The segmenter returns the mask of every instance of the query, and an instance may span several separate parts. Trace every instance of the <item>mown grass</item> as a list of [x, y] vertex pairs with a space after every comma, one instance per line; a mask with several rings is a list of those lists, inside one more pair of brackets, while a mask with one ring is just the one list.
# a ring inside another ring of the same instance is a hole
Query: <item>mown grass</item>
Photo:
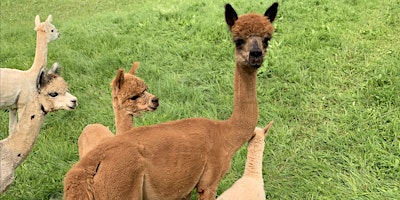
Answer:
[[[276, 121], [266, 141], [264, 168], [265, 190], [269, 199], [400, 199], [400, 72], [398, 63], [400, 59], [399, 35], [400, 1], [394, 0], [373, 1], [369, 0], [348, 0], [326, 1], [316, 0], [294, 1], [281, 0], [276, 24], [276, 31], [263, 67], [259, 71], [257, 87], [260, 113], [259, 126], [264, 126], [271, 120]], [[208, 1], [204, 0], [188, 1], [97, 1], [15, 1], [1, 0], [0, 45], [0, 66], [27, 69], [32, 65], [35, 49], [34, 15], [39, 14], [44, 21], [48, 14], [53, 14], [53, 22], [62, 33], [61, 38], [49, 44], [49, 65], [57, 60], [64, 67], [62, 72], [70, 87], [70, 91], [80, 100], [76, 111], [58, 111], [48, 115], [43, 125], [37, 142], [30, 156], [17, 170], [16, 182], [0, 199], [61, 199], [64, 175], [78, 159], [76, 140], [84, 126], [91, 123], [102, 123], [114, 130], [109, 84], [119, 68], [129, 69], [133, 60], [142, 62], [137, 74], [146, 81], [152, 93], [159, 97], [161, 105], [155, 113], [147, 113], [136, 119], [135, 124], [139, 126], [189, 117], [199, 116], [214, 119], [227, 119], [232, 111], [234, 51], [229, 32], [226, 27], [223, 14], [225, 1]], [[246, 158], [245, 146], [235, 155], [230, 172], [223, 179], [218, 190], [218, 195], [241, 176]], [[230, 2], [239, 14], [253, 11], [263, 13], [272, 1], [248, 1], [234, 0]], [[7, 136], [8, 113], [2, 112], [0, 128], [2, 138]]]

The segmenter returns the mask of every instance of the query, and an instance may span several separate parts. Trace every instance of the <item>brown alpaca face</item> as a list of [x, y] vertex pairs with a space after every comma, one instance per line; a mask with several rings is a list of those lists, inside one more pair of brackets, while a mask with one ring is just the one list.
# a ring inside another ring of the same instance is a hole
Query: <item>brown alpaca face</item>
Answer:
[[262, 64], [267, 51], [269, 41], [272, 37], [274, 30], [272, 23], [275, 18], [277, 11], [278, 4], [274, 3], [270, 8], [268, 8], [264, 15], [254, 13], [242, 15], [243, 16], [238, 17], [235, 11], [230, 4], [227, 4], [225, 8], [225, 18], [228, 25], [232, 34], [233, 40], [235, 44], [235, 50], [236, 62], [243, 66], [249, 66], [254, 69], [259, 68]]
[[[113, 89], [112, 95], [115, 99], [117, 103], [117, 108], [124, 111], [128, 114], [133, 115], [138, 114], [144, 111], [153, 111], [157, 109], [159, 105], [159, 101], [157, 97], [147, 91], [148, 89], [146, 84], [139, 78], [131, 74], [125, 73], [122, 79], [117, 85], [113, 84], [116, 83], [114, 80], [112, 85]], [[119, 79], [121, 80], [122, 75]]]

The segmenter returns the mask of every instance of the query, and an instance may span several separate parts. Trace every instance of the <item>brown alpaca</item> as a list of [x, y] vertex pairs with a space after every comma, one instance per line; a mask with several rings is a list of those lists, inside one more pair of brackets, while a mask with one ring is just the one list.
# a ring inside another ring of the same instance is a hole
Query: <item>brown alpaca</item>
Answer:
[[67, 84], [61, 76], [59, 76], [57, 71], [58, 65], [53, 65], [53, 67], [47, 74], [43, 69], [38, 77], [35, 85], [37, 89], [37, 93], [32, 93], [29, 101], [27, 101], [22, 114], [21, 119], [18, 123], [12, 134], [0, 141], [0, 194], [6, 190], [14, 181], [14, 173], [16, 169], [27, 157], [31, 151], [35, 143], [46, 114], [49, 112], [67, 108], [74, 109], [77, 105], [77, 98], [69, 93]]
[[237, 150], [253, 136], [258, 119], [258, 106], [256, 92], [257, 69], [262, 65], [268, 43], [274, 31], [272, 23], [276, 16], [278, 4], [274, 3], [263, 15], [255, 14], [248, 14], [238, 17], [234, 9], [228, 3], [225, 8], [225, 17], [236, 45], [235, 51], [236, 63], [234, 81], [234, 106], [232, 116], [226, 120], [213, 120], [202, 118], [192, 118], [174, 121], [148, 126], [134, 128], [124, 134], [108, 139], [96, 147], [70, 169], [66, 176], [64, 183], [64, 199], [165, 199], [189, 199], [192, 189], [197, 188], [198, 199], [215, 199], [217, 186], [230, 167], [231, 159]]
[[[117, 74], [110, 84], [112, 89], [112, 100], [115, 117], [116, 129], [116, 134], [122, 134], [134, 127], [133, 117], [143, 112], [156, 110], [159, 105], [158, 98], [147, 91], [148, 88], [144, 81], [133, 74], [139, 66], [138, 62], [134, 62], [129, 72], [124, 74], [124, 69], [119, 69]], [[114, 135], [108, 128], [101, 124], [90, 124], [84, 128], [78, 140], [79, 156], [81, 158], [85, 155], [92, 149], [99, 144], [106, 138], [113, 137]]]

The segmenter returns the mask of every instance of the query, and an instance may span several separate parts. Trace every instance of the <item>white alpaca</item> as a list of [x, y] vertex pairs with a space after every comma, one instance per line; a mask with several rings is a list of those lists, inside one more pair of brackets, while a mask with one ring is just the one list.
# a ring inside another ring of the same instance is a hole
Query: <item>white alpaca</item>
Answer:
[[262, 175], [262, 164], [264, 148], [265, 145], [264, 140], [273, 122], [271, 121], [264, 129], [257, 127], [255, 129], [255, 135], [249, 142], [247, 149], [248, 151], [246, 164], [243, 176], [239, 179], [228, 189], [219, 196], [217, 200], [265, 200], [264, 181]]
[[9, 109], [9, 133], [11, 134], [17, 123], [17, 110], [18, 112], [18, 119], [21, 119], [22, 111], [25, 105], [25, 103], [36, 89], [36, 80], [41, 70], [45, 67], [47, 63], [48, 43], [58, 38], [60, 34], [53, 24], [51, 24], [52, 17], [50, 14], [45, 22], [41, 23], [38, 14], [35, 19], [35, 30], [37, 33], [35, 58], [33, 64], [29, 70], [25, 71], [7, 68], [0, 68], [0, 109]]
[[70, 109], [74, 109], [77, 105], [77, 98], [69, 93], [67, 84], [62, 77], [58, 75], [57, 69], [58, 65], [53, 65], [53, 67], [47, 74], [44, 69], [40, 73], [37, 79], [37, 83], [33, 85], [37, 86], [37, 93], [32, 93], [26, 104], [19, 120], [12, 134], [0, 141], [0, 194], [4, 192], [14, 181], [14, 173], [17, 167], [27, 158], [35, 143], [46, 114], [49, 112], [67, 108]]

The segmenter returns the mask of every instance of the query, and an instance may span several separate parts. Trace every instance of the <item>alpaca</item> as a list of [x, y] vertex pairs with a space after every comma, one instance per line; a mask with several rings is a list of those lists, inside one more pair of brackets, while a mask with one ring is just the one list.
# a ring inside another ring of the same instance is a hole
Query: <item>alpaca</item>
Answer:
[[37, 83], [35, 84], [37, 91], [36, 93], [32, 93], [24, 108], [21, 118], [13, 131], [13, 133], [6, 138], [0, 141], [0, 194], [3, 193], [14, 180], [14, 173], [17, 167], [25, 160], [32, 149], [35, 143], [42, 124], [47, 113], [61, 109], [74, 109], [77, 105], [77, 98], [69, 93], [67, 84], [64, 80], [58, 73], [58, 65], [53, 65], [52, 69], [47, 72], [44, 70], [41, 71], [37, 79]]
[[267, 135], [269, 130], [274, 122], [271, 121], [264, 129], [257, 127], [255, 129], [255, 136], [250, 140], [247, 148], [248, 152], [247, 155], [247, 159], [243, 176], [239, 179], [228, 189], [221, 194], [216, 200], [265, 200], [266, 198], [264, 188], [264, 182], [262, 174], [262, 165], [263, 155], [265, 144], [264, 140]]
[[[134, 75], [135, 72], [138, 67], [138, 62], [134, 62], [129, 72], [124, 74], [124, 69], [119, 69], [117, 74], [110, 84], [112, 89], [112, 100], [115, 117], [116, 129], [116, 134], [121, 134], [134, 127], [133, 116], [146, 111], [155, 111], [159, 105], [158, 98], [147, 91], [147, 86], [143, 80]], [[78, 140], [79, 156], [81, 159], [88, 152], [103, 141], [104, 138], [114, 137], [114, 134], [109, 129], [101, 124], [90, 124], [84, 128]]]
[[52, 17], [50, 14], [45, 21], [41, 23], [38, 14], [35, 19], [35, 30], [37, 33], [35, 58], [33, 64], [29, 70], [25, 71], [7, 68], [0, 68], [0, 108], [9, 110], [9, 133], [11, 134], [17, 123], [17, 110], [18, 112], [18, 119], [21, 119], [22, 111], [28, 98], [34, 93], [36, 88], [35, 83], [37, 77], [40, 71], [45, 67], [47, 63], [48, 43], [58, 38], [60, 34], [53, 24], [51, 24]]
[[165, 199], [189, 199], [193, 188], [197, 190], [198, 199], [215, 199], [217, 187], [221, 179], [229, 169], [232, 158], [236, 151], [252, 137], [258, 120], [258, 105], [256, 91], [257, 70], [262, 65], [268, 44], [274, 31], [272, 23], [276, 16], [278, 4], [274, 3], [263, 15], [257, 14], [246, 14], [238, 17], [235, 11], [229, 3], [225, 7], [225, 18], [233, 37], [233, 41], [236, 45], [235, 52], [236, 64], [234, 76], [234, 102], [232, 116], [226, 120], [213, 120], [202, 118], [190, 118], [153, 125], [133, 128], [127, 132], [108, 139], [98, 145], [79, 161], [67, 172], [64, 182], [64, 199]]

